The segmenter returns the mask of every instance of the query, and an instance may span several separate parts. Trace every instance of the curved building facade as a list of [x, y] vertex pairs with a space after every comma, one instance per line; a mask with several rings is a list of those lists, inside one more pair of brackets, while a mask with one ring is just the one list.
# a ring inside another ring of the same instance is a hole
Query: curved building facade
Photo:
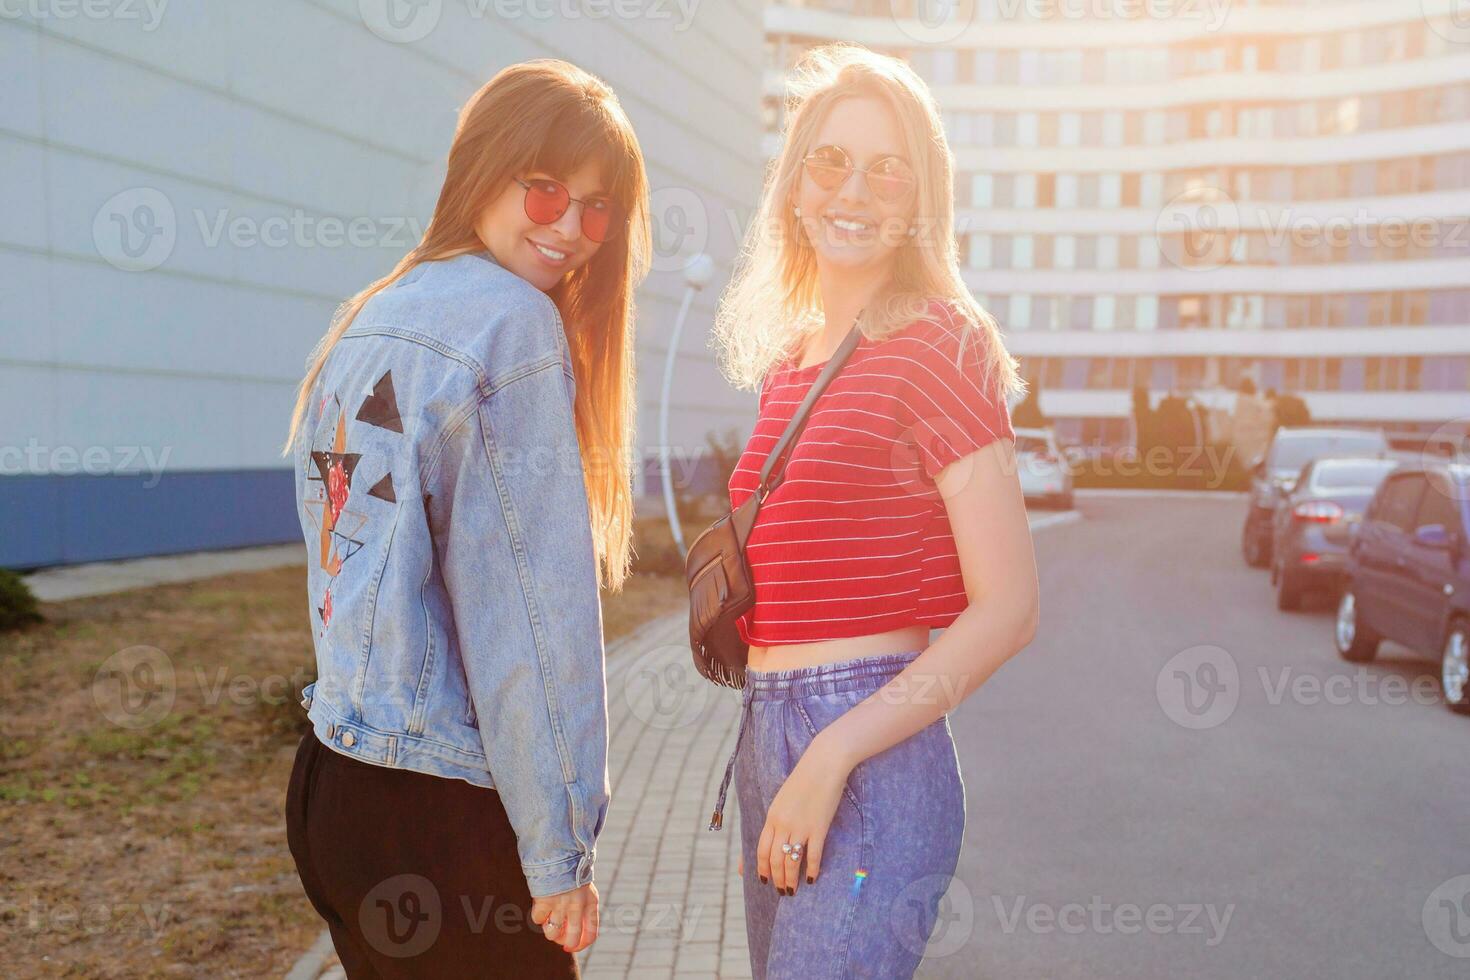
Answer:
[[1296, 393], [1322, 425], [1374, 424], [1405, 436], [1463, 437], [1470, 414], [1470, 27], [1448, 2], [1131, 3], [1004, 0], [786, 0], [767, 7], [766, 150], [779, 138], [783, 71], [811, 44], [846, 39], [907, 59], [936, 93], [957, 163], [956, 222], [969, 284], [1000, 322], [1064, 444], [1108, 447], [1131, 441], [1131, 389], [1185, 393], [1225, 408], [1247, 376], [1260, 388]]

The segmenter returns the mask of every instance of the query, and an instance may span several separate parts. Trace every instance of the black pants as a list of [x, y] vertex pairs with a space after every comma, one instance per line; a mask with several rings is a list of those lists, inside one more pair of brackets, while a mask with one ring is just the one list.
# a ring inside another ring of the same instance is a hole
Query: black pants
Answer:
[[326, 747], [309, 731], [300, 742], [285, 801], [288, 843], [307, 896], [327, 924], [347, 976], [353, 980], [388, 980], [392, 978], [580, 978], [575, 957], [547, 939], [530, 917], [532, 899], [519, 862], [515, 835], [497, 791], [469, 785], [465, 781], [363, 763]]

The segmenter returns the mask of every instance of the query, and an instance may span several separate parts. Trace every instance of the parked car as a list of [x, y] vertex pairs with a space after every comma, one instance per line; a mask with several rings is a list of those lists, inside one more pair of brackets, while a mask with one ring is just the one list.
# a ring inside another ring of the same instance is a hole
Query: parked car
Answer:
[[1291, 490], [1280, 496], [1274, 513], [1271, 555], [1271, 583], [1276, 587], [1277, 607], [1283, 610], [1299, 609], [1303, 592], [1314, 589], [1339, 589], [1345, 569], [1350, 532], [1384, 478], [1400, 464], [1398, 459], [1377, 457], [1327, 456], [1308, 461], [1293, 482]]
[[1316, 457], [1330, 455], [1348, 455], [1369, 456], [1387, 455], [1390, 450], [1389, 440], [1383, 430], [1313, 427], [1283, 427], [1276, 431], [1266, 452], [1252, 467], [1252, 485], [1241, 539], [1242, 553], [1246, 563], [1252, 567], [1265, 568], [1271, 564], [1272, 523], [1277, 502], [1284, 493], [1289, 493], [1302, 467]]
[[1433, 463], [1401, 467], [1388, 476], [1375, 494], [1350, 542], [1345, 588], [1338, 606], [1334, 632], [1335, 647], [1345, 660], [1361, 663], [1372, 660], [1384, 638], [1439, 657], [1444, 698], [1450, 707], [1461, 714], [1470, 712], [1470, 543], [1470, 465]]
[[1057, 446], [1052, 430], [1044, 428], [1029, 428], [1019, 427], [1014, 429], [1019, 478], [1026, 499], [1062, 509], [1071, 509], [1074, 501], [1072, 472], [1068, 463]]

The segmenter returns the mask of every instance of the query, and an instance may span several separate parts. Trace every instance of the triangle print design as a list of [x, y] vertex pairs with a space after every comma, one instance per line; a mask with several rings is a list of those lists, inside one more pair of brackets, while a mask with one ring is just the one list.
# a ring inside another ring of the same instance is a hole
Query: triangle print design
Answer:
[[368, 495], [393, 503], [397, 502], [391, 473], [388, 473], [368, 491]]
[[[339, 414], [333, 445], [329, 451], [312, 451], [310, 457], [319, 475], [313, 478], [323, 484], [322, 515], [319, 525], [321, 536], [320, 566], [333, 577], [340, 571], [342, 561], [360, 548], [362, 542], [353, 537], [366, 521], [360, 518], [352, 534], [342, 535], [338, 528], [338, 522], [349, 513], [345, 506], [350, 495], [352, 479], [362, 454], [346, 452], [345, 418]], [[333, 546], [340, 537], [350, 550], [345, 556]]]
[[375, 384], [373, 390], [363, 402], [355, 419], [375, 426], [400, 433], [404, 432], [400, 418], [390, 369]]

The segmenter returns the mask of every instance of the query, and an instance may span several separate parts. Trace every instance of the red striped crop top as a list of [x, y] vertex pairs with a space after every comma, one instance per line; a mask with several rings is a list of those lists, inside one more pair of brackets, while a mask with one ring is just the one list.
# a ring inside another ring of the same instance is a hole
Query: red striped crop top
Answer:
[[[944, 304], [935, 301], [928, 315], [875, 343], [864, 336], [846, 364], [814, 405], [803, 433], [790, 453], [783, 480], [762, 503], [746, 549], [755, 588], [756, 604], [737, 622], [741, 638], [752, 645], [769, 646], [875, 634], [915, 624], [948, 627], [968, 603], [948, 516], [933, 479], [946, 466], [999, 438], [1015, 439], [1005, 399], [985, 394], [979, 384], [983, 333], [966, 340], [960, 361], [961, 326]], [[796, 369], [789, 360], [771, 371], [762, 382], [757, 424], [728, 486], [732, 508], [739, 506], [754, 492], [766, 457], [824, 365]]]

